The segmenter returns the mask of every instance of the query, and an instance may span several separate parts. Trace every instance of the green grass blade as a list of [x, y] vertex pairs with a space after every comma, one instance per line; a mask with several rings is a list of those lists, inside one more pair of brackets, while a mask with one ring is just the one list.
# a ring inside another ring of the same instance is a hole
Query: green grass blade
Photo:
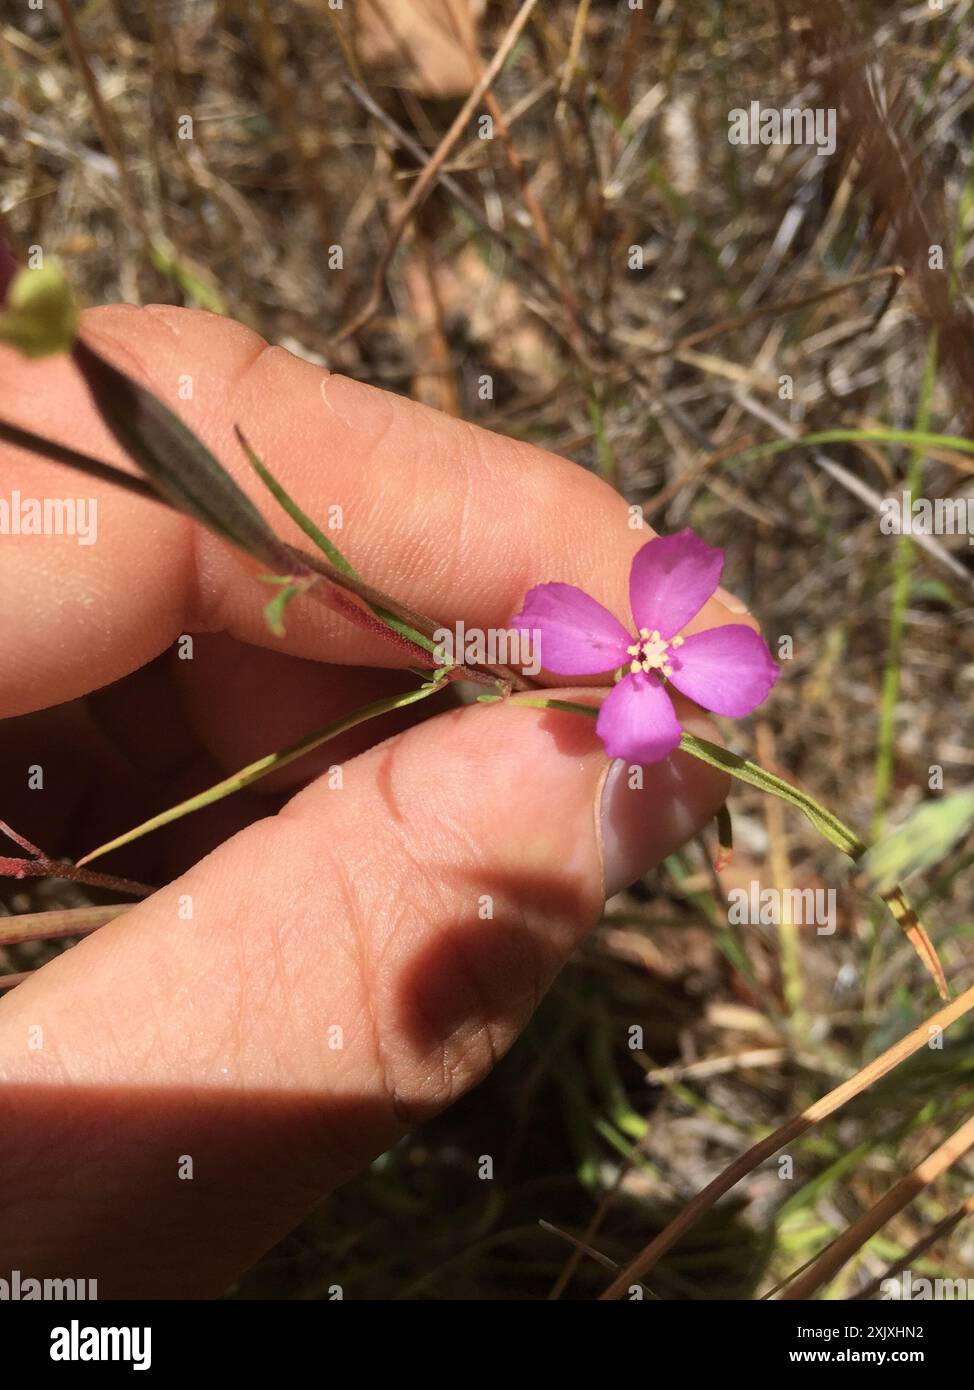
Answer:
[[264, 756], [206, 790], [171, 807], [112, 840], [100, 846], [78, 861], [78, 867], [85, 865], [174, 821], [212, 804], [249, 786], [268, 774], [286, 766], [328, 741], [358, 725], [389, 712], [421, 701], [443, 688], [443, 681], [432, 681], [417, 689], [372, 703], [320, 727], [282, 751]]
[[234, 429], [238, 440], [246, 454], [250, 463], [257, 475], [281, 506], [336, 569], [355, 578], [359, 577], [349, 562], [338, 548], [300, 507], [266, 466], [252, 447], [239, 426], [235, 424]]
[[[255, 472], [281, 506], [323, 554], [334, 568], [353, 579], [361, 578], [339, 549], [301, 508], [263, 462], [249, 443], [239, 426], [235, 426], [235, 433]], [[366, 601], [369, 608], [386, 625], [418, 646], [431, 653], [436, 649], [431, 639], [406, 621], [381, 605]], [[283, 631], [282, 617], [284, 605], [295, 595], [292, 591], [285, 599], [282, 594], [267, 607], [266, 616], [272, 631], [279, 636]]]

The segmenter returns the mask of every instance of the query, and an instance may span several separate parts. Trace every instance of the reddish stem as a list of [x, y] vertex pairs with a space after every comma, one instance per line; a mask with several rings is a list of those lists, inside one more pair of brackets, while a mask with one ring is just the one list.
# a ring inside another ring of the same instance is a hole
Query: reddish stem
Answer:
[[21, 879], [32, 877], [53, 877], [77, 882], [86, 886], [105, 889], [139, 897], [147, 897], [156, 890], [152, 887], [127, 879], [99, 873], [47, 857], [44, 852], [20, 835], [0, 819], [0, 831], [34, 857], [30, 859], [0, 856], [0, 875]]

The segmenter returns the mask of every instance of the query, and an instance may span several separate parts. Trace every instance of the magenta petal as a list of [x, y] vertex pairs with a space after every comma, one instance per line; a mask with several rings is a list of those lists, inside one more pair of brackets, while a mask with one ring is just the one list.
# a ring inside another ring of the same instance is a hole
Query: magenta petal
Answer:
[[762, 638], [748, 626], [726, 625], [687, 637], [682, 645], [669, 653], [672, 670], [671, 682], [680, 692], [711, 712], [735, 718], [747, 715], [767, 697], [779, 674], [779, 670]]
[[633, 561], [630, 576], [630, 602], [637, 629], [658, 630], [665, 639], [676, 634], [700, 611], [719, 583], [724, 561], [724, 552], [708, 546], [688, 528], [674, 535], [652, 539], [638, 551]]
[[634, 640], [620, 622], [599, 603], [577, 587], [562, 583], [546, 583], [532, 588], [526, 595], [521, 611], [511, 620], [514, 630], [540, 633], [540, 663], [545, 670], [562, 675], [594, 675], [618, 668], [630, 660], [626, 649]]
[[670, 699], [655, 676], [641, 672], [625, 676], [613, 689], [602, 703], [596, 726], [596, 732], [602, 740], [610, 757], [623, 759], [632, 764], [647, 764], [659, 761], [675, 750], [680, 743], [681, 729]]

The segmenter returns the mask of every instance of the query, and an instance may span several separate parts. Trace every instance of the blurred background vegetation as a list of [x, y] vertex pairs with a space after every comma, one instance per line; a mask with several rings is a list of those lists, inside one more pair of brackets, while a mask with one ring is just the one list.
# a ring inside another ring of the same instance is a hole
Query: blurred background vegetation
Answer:
[[[881, 533], [878, 502], [909, 487], [928, 497], [972, 497], [972, 460], [946, 445], [923, 451], [862, 439], [748, 455], [749, 447], [799, 434], [888, 427], [970, 435], [974, 376], [965, 375], [974, 188], [974, 55], [969, 4], [810, 6], [586, 0], [536, 5], [506, 64], [439, 165], [428, 197], [403, 223], [408, 198], [516, 16], [517, 5], [470, 0], [56, 0], [7, 0], [0, 21], [0, 208], [12, 243], [60, 257], [86, 302], [172, 302], [232, 315], [301, 356], [563, 454], [606, 477], [663, 532], [689, 525], [729, 554], [725, 580], [759, 615], [771, 644], [794, 644], [772, 701], [747, 724], [726, 730], [731, 746], [805, 787], [867, 837], [880, 837], [922, 805], [974, 781], [974, 570], [967, 535], [911, 539]], [[234, 1296], [322, 1298], [339, 1282], [351, 1298], [592, 1298], [611, 1276], [576, 1240], [624, 1263], [738, 1152], [858, 1068], [933, 1011], [936, 996], [907, 942], [834, 851], [782, 804], [734, 786], [734, 861], [716, 872], [713, 843], [693, 845], [608, 905], [603, 923], [562, 976], [522, 1039], [485, 1085], [377, 1161], [241, 1279]], [[783, 1181], [776, 1160], [759, 1167], [654, 1270], [648, 1285], [659, 1298], [761, 1297], [815, 1255], [969, 1114], [974, 1100], [974, 1035], [959, 1024], [944, 1051], [925, 1051], [789, 1148], [795, 1175]], [[962, 839], [909, 884], [957, 991], [974, 981], [972, 855]], [[964, 1157], [845, 1265], [829, 1294], [848, 1297], [936, 1230], [970, 1195], [973, 1168]], [[838, 889], [838, 928], [729, 925], [726, 894], [755, 880], [766, 886]], [[837, 108], [838, 148], [731, 145], [727, 113], [750, 104]], [[974, 1228], [961, 1219], [910, 1263], [917, 1276], [974, 1277]], [[941, 282], [930, 280], [929, 245], [945, 248]], [[494, 1155], [494, 1180], [478, 1177], [480, 1155]], [[37, 899], [7, 890], [11, 911]]]

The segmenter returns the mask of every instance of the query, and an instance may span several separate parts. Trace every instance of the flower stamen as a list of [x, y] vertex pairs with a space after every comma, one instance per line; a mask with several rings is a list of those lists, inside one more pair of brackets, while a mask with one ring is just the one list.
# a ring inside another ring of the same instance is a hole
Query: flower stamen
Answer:
[[627, 648], [627, 654], [633, 658], [629, 668], [631, 673], [656, 671], [668, 678], [672, 677], [673, 670], [669, 660], [670, 650], [679, 648], [685, 640], [681, 637], [675, 637], [669, 640], [663, 639], [659, 631], [643, 628], [639, 629], [639, 640]]

